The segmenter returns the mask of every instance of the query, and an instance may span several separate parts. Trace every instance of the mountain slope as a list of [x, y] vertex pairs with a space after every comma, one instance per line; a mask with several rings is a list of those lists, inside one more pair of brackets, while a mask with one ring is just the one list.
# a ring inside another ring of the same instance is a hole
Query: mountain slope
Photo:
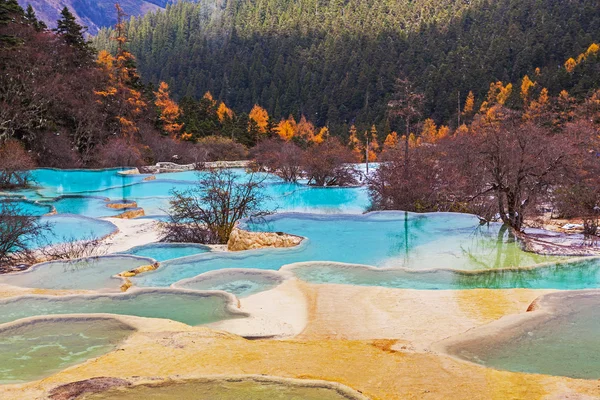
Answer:
[[[19, 0], [20, 5], [25, 8], [27, 4], [31, 4], [40, 19], [47, 23], [49, 27], [54, 27], [62, 9], [67, 6], [78, 19], [81, 24], [88, 27], [89, 34], [96, 34], [101, 27], [112, 26], [116, 22], [115, 1], [107, 0]], [[140, 16], [152, 11], [165, 7], [169, 0], [121, 0], [120, 3], [126, 13], [132, 16]]]
[[[137, 56], [142, 76], [150, 82], [167, 81], [178, 95], [199, 97], [208, 90], [237, 110], [247, 111], [256, 103], [263, 105], [275, 118], [302, 113], [319, 125], [328, 125], [341, 133], [352, 121], [364, 127], [374, 122], [383, 127], [386, 123], [386, 105], [398, 76], [407, 75], [427, 97], [425, 115], [431, 115], [440, 123], [455, 120], [459, 92], [461, 103], [471, 89], [481, 101], [491, 81], [516, 82], [539, 66], [541, 74], [535, 78], [552, 92], [566, 88], [583, 95], [600, 75], [592, 76], [584, 85], [560, 68], [566, 59], [585, 50], [589, 44], [600, 39], [600, 11], [595, 0], [475, 0], [471, 1], [441, 0], [205, 0], [197, 4], [181, 3], [167, 6], [164, 12], [152, 13], [131, 22], [128, 27], [131, 51]], [[102, 30], [96, 39], [97, 47], [110, 47], [110, 31]]]

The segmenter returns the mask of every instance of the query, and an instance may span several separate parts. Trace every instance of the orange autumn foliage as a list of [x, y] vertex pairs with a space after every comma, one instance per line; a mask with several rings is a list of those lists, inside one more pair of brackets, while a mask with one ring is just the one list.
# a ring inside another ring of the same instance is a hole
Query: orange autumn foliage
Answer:
[[315, 135], [312, 141], [312, 142], [316, 144], [320, 144], [322, 143], [329, 138], [329, 129], [326, 127], [322, 127], [317, 135]]
[[398, 144], [398, 136], [397, 132], [394, 131], [387, 135], [387, 136], [384, 142], [384, 149], [390, 149], [396, 147]]
[[160, 115], [159, 119], [162, 123], [164, 132], [173, 137], [177, 136], [181, 131], [183, 127], [183, 124], [177, 122], [181, 114], [178, 104], [170, 98], [169, 87], [167, 83], [161, 81], [158, 91], [154, 93], [156, 99], [155, 102], [156, 107], [159, 109]]
[[287, 141], [291, 140], [294, 136], [296, 132], [297, 124], [292, 115], [287, 119], [282, 119], [278, 124], [275, 129], [277, 133], [283, 140]]
[[315, 133], [315, 127], [310, 121], [309, 122], [303, 114], [296, 127], [294, 135], [309, 142], [314, 141]]
[[220, 122], [223, 122], [226, 116], [230, 119], [232, 119], [234, 114], [232, 110], [226, 106], [224, 102], [221, 102], [217, 110], [217, 115]]
[[266, 135], [269, 121], [269, 116], [266, 110], [258, 105], [255, 104], [251, 111], [250, 110], [249, 118], [256, 123], [259, 133]]
[[362, 160], [364, 157], [364, 149], [362, 144], [358, 137], [356, 126], [352, 125], [349, 132], [350, 133], [348, 145], [358, 160]]

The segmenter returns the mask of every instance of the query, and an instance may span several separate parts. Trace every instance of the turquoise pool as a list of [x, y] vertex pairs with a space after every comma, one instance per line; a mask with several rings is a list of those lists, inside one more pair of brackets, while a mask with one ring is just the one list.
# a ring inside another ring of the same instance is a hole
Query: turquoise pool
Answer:
[[122, 252], [124, 254], [129, 254], [137, 256], [150, 258], [160, 262], [167, 260], [205, 253], [210, 251], [210, 247], [198, 244], [178, 243], [154, 243], [142, 246], [138, 246]]
[[79, 170], [37, 169], [32, 171], [32, 178], [40, 193], [46, 197], [55, 197], [70, 194], [76, 194], [87, 191], [95, 191], [102, 190], [113, 187], [118, 187], [141, 181], [144, 177], [140, 175], [121, 175], [117, 172], [124, 170], [119, 167], [114, 169], [92, 170]]
[[23, 272], [0, 275], [0, 283], [9, 284], [15, 286], [31, 288], [58, 289], [67, 290], [71, 289], [92, 290], [106, 289], [119, 290], [123, 283], [122, 279], [113, 276], [122, 272], [134, 269], [141, 266], [154, 264], [153, 259], [122, 255], [113, 255], [109, 256], [94, 257], [65, 261], [56, 261], [38, 264]]
[[42, 216], [49, 213], [53, 212], [53, 207], [50, 205], [28, 200], [23, 200], [10, 197], [8, 198], [4, 198], [0, 196], [0, 208], [4, 204], [9, 205], [15, 208], [19, 215], [26, 216]]
[[113, 318], [73, 318], [39, 319], [9, 326], [0, 329], [0, 384], [14, 384], [39, 379], [91, 358], [97, 357], [115, 349], [127, 336], [134, 332], [133, 328]]
[[83, 295], [59, 296], [44, 296], [30, 295], [0, 300], [0, 324], [14, 321], [24, 318], [36, 316], [64, 314], [94, 314], [103, 313], [169, 319], [191, 325], [199, 325], [227, 319], [245, 317], [246, 315], [230, 308], [230, 298], [221, 294], [196, 293], [182, 290], [161, 289], [144, 289], [142, 290], [131, 290], [123, 294]]
[[107, 199], [100, 197], [89, 197], [70, 195], [60, 198], [52, 203], [58, 213], [67, 214], [76, 214], [94, 218], [105, 217], [113, 217], [122, 213], [125, 210], [114, 209], [107, 207]]
[[285, 249], [264, 249], [235, 253], [210, 253], [164, 262], [159, 269], [134, 278], [137, 285], [144, 286], [168, 286], [180, 280], [193, 277], [205, 272], [230, 268], [244, 268], [268, 270], [277, 270], [284, 265], [308, 261], [331, 261], [391, 268], [403, 268], [414, 270], [445, 268], [461, 270], [474, 270], [530, 266], [545, 262], [564, 260], [563, 258], [542, 256], [522, 251], [518, 243], [509, 236], [499, 225], [479, 226], [477, 217], [461, 214], [415, 214], [399, 212], [385, 212], [363, 215], [335, 215], [279, 214], [269, 217], [261, 223], [246, 224], [247, 228], [254, 231], [285, 232], [303, 236], [309, 238], [298, 247]]
[[212, 273], [206, 273], [197, 277], [181, 281], [173, 285], [174, 287], [195, 290], [221, 290], [235, 295], [241, 298], [274, 288], [283, 282], [285, 279], [281, 274], [270, 271], [250, 270], [227, 270], [223, 271], [215, 271]]
[[44, 238], [39, 238], [34, 241], [30, 242], [30, 247], [34, 249], [48, 245], [53, 245], [73, 241], [96, 239], [102, 238], [117, 232], [117, 227], [113, 224], [107, 221], [71, 214], [56, 214], [58, 215], [46, 216], [40, 218], [41, 223], [47, 223], [49, 227], [49, 231], [44, 236]]
[[566, 376], [574, 378], [593, 379], [600, 379], [600, 353], [598, 349], [600, 345], [600, 291], [590, 292], [568, 292], [548, 295], [543, 297], [544, 310], [526, 314], [518, 321], [511, 323], [505, 323], [501, 320], [484, 327], [475, 329], [446, 347], [446, 351], [461, 358], [490, 367], [512, 371]]
[[[184, 190], [194, 185], [200, 173], [193, 171], [158, 174], [155, 180], [143, 181], [150, 175], [119, 175], [120, 169], [92, 170], [69, 170], [39, 169], [31, 172], [38, 189], [23, 191], [17, 193], [30, 199], [51, 201], [59, 213], [70, 213], [93, 217], [114, 216], [120, 212], [106, 208], [103, 200], [108, 199], [113, 200], [130, 199], [136, 201], [140, 207], [144, 208], [146, 215], [164, 215], [169, 206], [168, 200], [173, 189]], [[317, 188], [309, 187], [304, 184], [290, 184], [273, 175], [260, 173], [259, 177], [265, 181], [264, 193], [271, 198], [265, 203], [266, 208], [278, 211], [315, 212], [320, 213], [362, 213], [369, 207], [369, 200], [367, 190], [361, 187], [353, 188]], [[236, 170], [240, 180], [246, 180], [249, 176], [242, 168]]]
[[600, 259], [593, 259], [551, 264], [530, 269], [510, 269], [486, 270], [474, 272], [450, 270], [430, 270], [424, 271], [400, 269], [380, 269], [357, 265], [339, 264], [324, 262], [312, 262], [293, 265], [288, 268], [295, 276], [304, 281], [319, 284], [342, 284], [366, 286], [376, 286], [405, 289], [440, 290], [455, 290], [485, 288], [492, 289], [502, 289], [521, 288], [570, 290], [600, 288]]

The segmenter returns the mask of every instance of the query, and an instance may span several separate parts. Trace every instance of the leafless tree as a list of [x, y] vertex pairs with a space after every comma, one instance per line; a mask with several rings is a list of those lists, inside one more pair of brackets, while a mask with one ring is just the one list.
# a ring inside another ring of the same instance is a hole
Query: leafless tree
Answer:
[[12, 265], [22, 263], [30, 263], [34, 260], [33, 253], [31, 250], [32, 244], [42, 241], [50, 229], [49, 225], [43, 222], [37, 217], [24, 215], [21, 209], [13, 202], [5, 202], [0, 202], [0, 272]]
[[244, 218], [258, 218], [271, 212], [265, 209], [264, 205], [267, 198], [262, 190], [264, 179], [253, 173], [243, 177], [230, 169], [209, 169], [201, 173], [196, 186], [183, 191], [173, 190], [168, 213], [169, 219], [163, 226], [164, 240], [181, 242], [226, 243], [237, 221]]
[[261, 141], [252, 150], [251, 154], [257, 167], [278, 176], [287, 182], [295, 182], [302, 177], [302, 169], [301, 165], [304, 157], [304, 150], [292, 142], [286, 142], [278, 138], [273, 138]]
[[30, 182], [30, 174], [29, 170], [35, 168], [35, 163], [32, 157], [26, 151], [21, 143], [15, 140], [9, 140], [0, 146], [0, 189], [11, 189], [28, 186]]
[[344, 186], [355, 185], [357, 182], [357, 172], [352, 163], [357, 161], [354, 154], [335, 137], [331, 137], [321, 144], [310, 146], [304, 153], [302, 161], [302, 169], [308, 179], [308, 184], [316, 186]]

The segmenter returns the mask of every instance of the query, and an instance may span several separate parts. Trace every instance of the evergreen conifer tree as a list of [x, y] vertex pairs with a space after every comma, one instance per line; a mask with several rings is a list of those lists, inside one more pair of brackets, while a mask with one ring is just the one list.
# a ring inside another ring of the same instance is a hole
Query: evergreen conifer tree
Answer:
[[27, 21], [36, 29], [36, 31], [40, 32], [48, 28], [44, 21], [38, 20], [36, 13], [31, 5], [32, 4], [28, 4], [24, 16]]
[[75, 18], [66, 5], [61, 12], [61, 17], [57, 22], [57, 28], [52, 30], [64, 39], [66, 43], [81, 53], [81, 61], [92, 61], [93, 51], [89, 44], [84, 37], [87, 28], [78, 24]]

